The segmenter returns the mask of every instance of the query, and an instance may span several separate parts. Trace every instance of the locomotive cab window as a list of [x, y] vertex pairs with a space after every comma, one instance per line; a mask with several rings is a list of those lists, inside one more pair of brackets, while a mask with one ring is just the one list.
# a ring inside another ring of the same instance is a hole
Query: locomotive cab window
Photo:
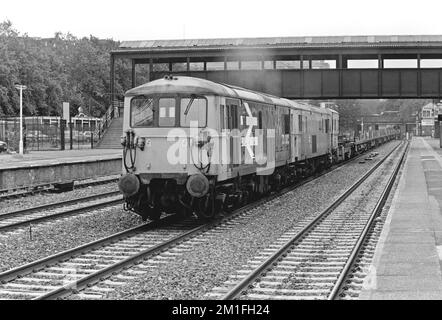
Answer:
[[197, 98], [191, 97], [193, 98], [182, 98], [180, 105], [180, 123], [181, 127], [190, 127], [191, 121], [198, 121], [198, 127], [205, 127], [207, 118], [207, 101], [205, 98], [195, 97]]
[[176, 102], [175, 98], [162, 98], [160, 99], [159, 100], [159, 126], [164, 127], [170, 127], [175, 126], [175, 108]]
[[145, 97], [134, 97], [131, 102], [131, 126], [136, 127], [154, 127], [154, 114], [153, 105], [154, 99]]

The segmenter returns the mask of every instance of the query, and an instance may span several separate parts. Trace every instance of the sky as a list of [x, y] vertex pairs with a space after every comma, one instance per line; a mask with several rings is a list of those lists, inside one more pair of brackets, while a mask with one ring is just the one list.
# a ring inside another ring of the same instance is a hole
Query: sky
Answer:
[[441, 8], [442, 0], [363, 0], [270, 0], [266, 1], [232, 0], [123, 0], [78, 0], [74, 1], [54, 0], [0, 0], [0, 21], [10, 20], [14, 28], [33, 37], [51, 37], [57, 32], [70, 33], [77, 37], [92, 36], [120, 41], [129, 40], [181, 39], [206, 38], [253, 37], [355, 35], [442, 34]]

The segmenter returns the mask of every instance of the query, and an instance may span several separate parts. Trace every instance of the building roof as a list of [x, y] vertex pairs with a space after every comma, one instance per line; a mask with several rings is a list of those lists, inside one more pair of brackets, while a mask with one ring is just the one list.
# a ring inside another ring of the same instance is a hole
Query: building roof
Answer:
[[149, 51], [158, 50], [175, 50], [184, 49], [188, 50], [242, 48], [300, 48], [323, 47], [401, 47], [406, 46], [417, 47], [442, 47], [442, 35], [377, 35], [373, 36], [326, 36], [304, 37], [276, 37], [254, 38], [229, 38], [207, 39], [156, 40], [136, 41], [123, 41], [120, 45], [120, 50], [145, 50]]
[[422, 107], [422, 110], [434, 110], [435, 108], [435, 107], [434, 103], [431, 102], [427, 104]]

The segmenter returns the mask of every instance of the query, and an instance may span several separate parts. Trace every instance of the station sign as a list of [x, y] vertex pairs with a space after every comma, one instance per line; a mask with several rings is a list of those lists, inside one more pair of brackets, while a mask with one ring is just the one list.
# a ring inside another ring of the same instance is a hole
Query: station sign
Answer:
[[68, 124], [70, 121], [70, 106], [69, 102], [63, 102], [63, 118]]

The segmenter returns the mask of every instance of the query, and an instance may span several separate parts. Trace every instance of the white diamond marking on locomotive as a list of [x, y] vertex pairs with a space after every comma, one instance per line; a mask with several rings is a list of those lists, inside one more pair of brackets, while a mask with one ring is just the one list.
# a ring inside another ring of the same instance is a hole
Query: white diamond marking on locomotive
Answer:
[[241, 139], [242, 141], [242, 146], [245, 146], [252, 160], [253, 159], [255, 158], [254, 152], [252, 148], [252, 146], [257, 146], [258, 144], [258, 137], [251, 136], [252, 130], [253, 130], [253, 126], [257, 126], [257, 117], [253, 117], [251, 111], [247, 102], [243, 103], [247, 113], [246, 120], [246, 124], [248, 127], [246, 134], [246, 136]]

